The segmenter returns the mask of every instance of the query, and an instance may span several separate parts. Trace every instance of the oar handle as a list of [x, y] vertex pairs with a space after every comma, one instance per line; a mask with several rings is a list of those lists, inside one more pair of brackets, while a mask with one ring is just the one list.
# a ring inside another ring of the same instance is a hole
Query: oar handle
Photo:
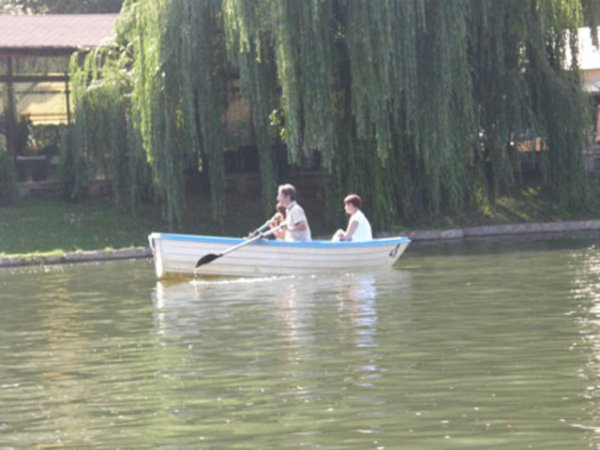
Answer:
[[264, 232], [261, 232], [256, 236], [226, 250], [219, 254], [219, 256], [223, 256], [236, 250], [242, 247], [258, 240], [265, 237], [272, 235], [278, 231], [283, 228], [283, 224]]
[[254, 237], [257, 235], [259, 235], [264, 232], [269, 228], [269, 225], [271, 221], [269, 218], [264, 224], [257, 228], [248, 235], [249, 239], [250, 237]]
[[262, 237], [266, 237], [274, 234], [279, 231], [285, 227], [285, 224], [283, 223], [279, 225], [278, 226], [271, 229], [262, 233], [261, 234]]

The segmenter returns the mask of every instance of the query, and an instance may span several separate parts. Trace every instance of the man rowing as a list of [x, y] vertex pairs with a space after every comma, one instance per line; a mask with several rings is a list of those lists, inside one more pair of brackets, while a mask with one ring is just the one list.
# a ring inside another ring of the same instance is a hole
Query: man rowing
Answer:
[[306, 215], [302, 207], [296, 202], [296, 190], [294, 186], [290, 184], [279, 185], [277, 199], [278, 203], [286, 208], [286, 216], [284, 224], [285, 234], [285, 240], [292, 242], [305, 242], [312, 241], [311, 232]]

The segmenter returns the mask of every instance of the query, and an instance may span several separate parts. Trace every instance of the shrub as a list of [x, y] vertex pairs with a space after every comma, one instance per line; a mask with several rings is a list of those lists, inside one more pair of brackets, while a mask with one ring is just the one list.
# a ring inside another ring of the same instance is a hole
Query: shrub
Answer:
[[16, 199], [17, 195], [16, 179], [14, 163], [12, 159], [6, 151], [0, 150], [0, 206], [5, 206], [11, 203]]
[[85, 161], [82, 155], [75, 151], [75, 144], [73, 138], [73, 133], [71, 129], [66, 129], [61, 131], [60, 160], [58, 168], [58, 182], [61, 195], [65, 200], [72, 201], [78, 201], [82, 199], [85, 193], [85, 187], [87, 180]]

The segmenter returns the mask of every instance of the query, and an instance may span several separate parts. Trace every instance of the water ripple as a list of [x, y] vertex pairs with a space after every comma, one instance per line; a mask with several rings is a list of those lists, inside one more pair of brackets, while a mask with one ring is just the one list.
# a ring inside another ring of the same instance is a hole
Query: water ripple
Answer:
[[372, 449], [503, 448], [600, 448], [598, 428], [600, 388], [600, 259], [598, 248], [589, 243], [540, 243], [464, 246], [409, 251], [397, 270], [370, 274], [249, 279], [200, 279], [179, 283], [156, 283], [150, 262], [142, 261], [66, 266], [58, 269], [30, 268], [0, 273], [0, 361], [0, 447], [17, 448], [291, 448]]

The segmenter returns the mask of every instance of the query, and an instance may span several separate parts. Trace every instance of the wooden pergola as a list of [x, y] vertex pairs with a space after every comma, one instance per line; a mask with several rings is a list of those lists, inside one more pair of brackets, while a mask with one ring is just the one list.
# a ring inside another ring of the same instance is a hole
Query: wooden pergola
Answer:
[[15, 88], [15, 83], [64, 82], [64, 88], [67, 116], [67, 122], [70, 122], [69, 78], [68, 69], [61, 73], [15, 73], [15, 64], [18, 59], [42, 57], [51, 58], [65, 58], [76, 52], [88, 51], [97, 46], [103, 41], [114, 36], [114, 29], [116, 14], [82, 14], [78, 15], [0, 15], [0, 61], [5, 70], [0, 70], [0, 82], [5, 85], [6, 94], [3, 98], [6, 142], [8, 152], [15, 158], [17, 153], [17, 133], [18, 115]]

